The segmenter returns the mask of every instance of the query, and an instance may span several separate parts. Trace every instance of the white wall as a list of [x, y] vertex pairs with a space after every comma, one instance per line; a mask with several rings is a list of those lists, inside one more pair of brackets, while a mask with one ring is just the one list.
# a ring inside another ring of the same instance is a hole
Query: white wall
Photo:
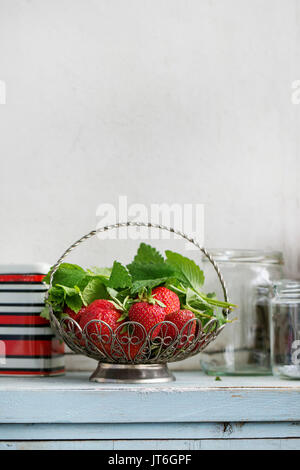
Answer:
[[[116, 202], [119, 194], [127, 195], [129, 202], [205, 203], [206, 212], [206, 246], [284, 249], [290, 271], [300, 270], [299, 224], [299, 131], [300, 105], [291, 104], [291, 83], [300, 78], [300, 1], [293, 0], [0, 0], [0, 79], [7, 83], [7, 103], [0, 106], [0, 213], [1, 217], [0, 244], [1, 262], [55, 261], [70, 242], [94, 227], [97, 221], [95, 208], [102, 202]], [[122, 244], [105, 243], [104, 263], [122, 253]]]

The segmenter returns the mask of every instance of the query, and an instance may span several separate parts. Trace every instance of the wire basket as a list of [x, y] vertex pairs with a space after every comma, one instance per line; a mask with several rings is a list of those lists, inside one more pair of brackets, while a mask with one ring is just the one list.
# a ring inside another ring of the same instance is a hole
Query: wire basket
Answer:
[[[169, 321], [163, 321], [154, 325], [149, 332], [139, 323], [131, 321], [123, 322], [114, 331], [106, 322], [99, 320], [92, 320], [82, 329], [74, 319], [66, 317], [59, 321], [55, 315], [50, 303], [49, 307], [51, 325], [73, 352], [98, 360], [99, 364], [97, 368], [90, 378], [91, 381], [102, 382], [126, 382], [130, 383], [157, 382], [167, 382], [175, 379], [167, 367], [167, 363], [178, 361], [191, 357], [199, 353], [220, 334], [225, 325], [220, 325], [214, 317], [203, 325], [199, 318], [194, 318], [188, 321], [179, 331], [176, 325]], [[71, 245], [63, 254], [53, 267], [50, 278], [49, 289], [52, 287], [53, 277], [60, 265], [72, 250], [83, 242], [102, 232], [123, 227], [143, 227], [156, 228], [174, 233], [196, 246], [208, 259], [215, 270], [222, 287], [225, 302], [228, 302], [228, 295], [226, 286], [222, 275], [217, 264], [205, 248], [200, 246], [194, 239], [179, 231], [159, 224], [139, 222], [124, 222], [102, 227], [90, 232]], [[223, 310], [223, 316], [228, 316], [229, 308]], [[122, 330], [127, 324], [127, 335], [122, 334]]]

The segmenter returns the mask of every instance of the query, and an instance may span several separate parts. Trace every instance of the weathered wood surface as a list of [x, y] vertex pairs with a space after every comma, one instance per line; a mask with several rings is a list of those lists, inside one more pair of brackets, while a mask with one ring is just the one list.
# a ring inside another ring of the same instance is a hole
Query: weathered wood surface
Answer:
[[195, 372], [176, 372], [177, 381], [169, 384], [122, 385], [116, 384], [97, 384], [88, 382], [88, 373], [69, 373], [66, 377], [48, 378], [0, 378], [0, 450], [86, 449], [121, 450], [136, 450], [143, 449], [158, 450], [261, 449], [300, 449], [300, 381], [285, 381], [271, 377], [225, 377], [220, 381]]
[[0, 450], [110, 450], [114, 451], [123, 450], [172, 450], [176, 451], [181, 450], [300, 450], [300, 439], [244, 439], [226, 440], [220, 439], [216, 440], [212, 439], [208, 440], [171, 440], [167, 439], [161, 440], [147, 440], [141, 439], [139, 440], [122, 440], [82, 441], [78, 440], [70, 441], [20, 441], [0, 442]]
[[217, 423], [128, 423], [113, 424], [109, 423], [91, 424], [0, 424], [0, 441], [15, 440], [40, 440], [41, 436], [45, 440], [101, 440], [152, 439], [180, 439], [184, 438], [188, 440], [201, 439], [252, 439], [265, 438], [288, 439], [300, 437], [300, 422], [258, 422], [239, 423], [225, 422], [219, 422]]
[[88, 374], [84, 372], [80, 373], [69, 373], [66, 377], [48, 378], [0, 378], [0, 423], [155, 423], [228, 422], [300, 422], [300, 382], [282, 380], [272, 377], [225, 377], [219, 381], [196, 372], [178, 372], [176, 382], [165, 384], [128, 385], [110, 384], [97, 384], [88, 382]]

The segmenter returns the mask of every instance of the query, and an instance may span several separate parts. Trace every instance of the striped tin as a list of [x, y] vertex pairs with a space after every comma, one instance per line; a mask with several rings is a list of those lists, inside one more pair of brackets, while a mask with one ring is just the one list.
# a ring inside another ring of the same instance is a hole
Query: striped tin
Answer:
[[59, 375], [64, 374], [64, 346], [55, 335], [51, 329], [48, 320], [39, 316], [44, 304], [44, 294], [46, 289], [42, 282], [43, 277], [49, 269], [49, 265], [40, 263], [29, 265], [0, 265], [0, 375], [39, 376]]

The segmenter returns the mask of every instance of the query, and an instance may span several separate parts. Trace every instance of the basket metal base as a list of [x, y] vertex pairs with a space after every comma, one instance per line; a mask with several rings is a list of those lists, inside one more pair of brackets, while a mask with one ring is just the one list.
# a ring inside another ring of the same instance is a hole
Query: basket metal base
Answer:
[[176, 380], [173, 374], [169, 370], [166, 364], [149, 364], [143, 365], [121, 364], [111, 364], [99, 362], [97, 368], [90, 377], [89, 381], [104, 383], [102, 382], [111, 383], [157, 383], [168, 382]]

